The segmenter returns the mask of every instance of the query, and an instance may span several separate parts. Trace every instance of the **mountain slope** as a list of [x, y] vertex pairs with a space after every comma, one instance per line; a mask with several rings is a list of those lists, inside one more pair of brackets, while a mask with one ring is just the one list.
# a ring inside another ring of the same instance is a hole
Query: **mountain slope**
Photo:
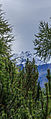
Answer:
[[50, 69], [51, 71], [51, 63], [49, 64], [47, 63], [46, 65], [42, 60], [41, 62], [40, 58], [35, 57], [34, 56], [32, 53], [30, 53], [30, 51], [23, 52], [23, 50], [21, 53], [17, 54], [15, 54], [13, 58], [17, 59], [16, 60], [16, 65], [22, 66], [21, 67], [21, 71], [23, 69], [23, 65], [24, 67], [27, 59], [28, 58], [31, 62], [33, 58], [33, 56], [35, 60], [35, 63], [38, 67], [39, 76], [38, 81], [40, 81], [40, 86], [43, 87], [44, 87], [44, 83], [48, 81], [46, 77], [47, 73], [47, 69]]
[[35, 64], [38, 65], [42, 65], [44, 62], [41, 60], [39, 60], [41, 59], [35, 56], [33, 56], [35, 55], [29, 52], [31, 51], [22, 52], [24, 51], [20, 52], [19, 54], [16, 54], [12, 57], [16, 59], [17, 65], [21, 64], [25, 65], [27, 58], [28, 58], [31, 62], [34, 57], [35, 60]]

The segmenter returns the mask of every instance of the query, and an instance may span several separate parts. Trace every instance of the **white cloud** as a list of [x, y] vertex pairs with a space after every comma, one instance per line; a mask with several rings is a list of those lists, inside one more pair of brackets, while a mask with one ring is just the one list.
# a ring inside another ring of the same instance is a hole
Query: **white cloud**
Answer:
[[42, 19], [43, 20], [49, 21], [49, 17], [51, 17], [51, 0], [1, 0], [1, 2], [3, 5], [3, 7], [2, 7], [6, 13], [6, 17], [11, 24], [12, 25], [13, 25], [14, 32], [15, 34], [16, 40], [13, 46], [14, 52], [18, 52], [22, 50], [26, 50], [24, 51], [28, 50], [33, 51], [33, 45], [32, 41], [33, 37], [33, 34], [37, 32], [39, 23]]

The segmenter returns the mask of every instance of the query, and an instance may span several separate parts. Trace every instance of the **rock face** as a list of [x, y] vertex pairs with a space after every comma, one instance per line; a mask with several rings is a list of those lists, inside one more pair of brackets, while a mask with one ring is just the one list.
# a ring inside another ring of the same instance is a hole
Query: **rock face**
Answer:
[[31, 53], [30, 52], [30, 51], [23, 52], [23, 50], [21, 53], [17, 54], [15, 54], [13, 58], [16, 58], [16, 62], [18, 62], [16, 64], [20, 66], [21, 66], [21, 71], [25, 65], [26, 61], [26, 60], [28, 57], [31, 62], [33, 58], [35, 59], [35, 63], [38, 67], [39, 77], [38, 81], [40, 81], [40, 85], [43, 89], [44, 85], [44, 83], [48, 81], [46, 77], [47, 73], [47, 69], [50, 69], [51, 71], [51, 63], [47, 64], [49, 63], [45, 64], [42, 60], [41, 62], [40, 58], [34, 57], [35, 56]]

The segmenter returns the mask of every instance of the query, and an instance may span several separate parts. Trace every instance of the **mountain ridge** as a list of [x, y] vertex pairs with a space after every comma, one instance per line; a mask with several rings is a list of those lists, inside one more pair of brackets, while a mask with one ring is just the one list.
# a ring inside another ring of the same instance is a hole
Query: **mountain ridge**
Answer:
[[35, 59], [35, 63], [36, 65], [40, 65], [41, 64], [42, 65], [44, 63], [41, 59], [36, 56], [34, 56], [34, 53], [30, 53], [30, 51], [22, 52], [24, 51], [20, 52], [19, 54], [14, 54], [13, 58], [17, 59], [16, 60], [17, 65], [21, 64], [25, 65], [27, 58], [31, 61], [32, 61], [33, 57]]
[[46, 77], [47, 73], [47, 69], [50, 69], [51, 71], [51, 63], [45, 63], [41, 60], [39, 60], [41, 59], [35, 56], [35, 58], [34, 56], [31, 52], [30, 54], [30, 51], [22, 52], [24, 51], [20, 52], [19, 54], [15, 54], [13, 58], [17, 59], [16, 60], [16, 64], [17, 66], [21, 66], [21, 71], [25, 65], [27, 58], [28, 58], [31, 62], [33, 58], [35, 59], [35, 64], [36, 64], [38, 69], [39, 75], [38, 81], [40, 81], [40, 85], [43, 89], [44, 85], [44, 83], [48, 81]]

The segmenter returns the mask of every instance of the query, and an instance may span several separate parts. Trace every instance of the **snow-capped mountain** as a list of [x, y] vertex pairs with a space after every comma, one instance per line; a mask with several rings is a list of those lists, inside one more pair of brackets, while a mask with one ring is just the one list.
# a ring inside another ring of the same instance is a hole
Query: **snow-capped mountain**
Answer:
[[51, 71], [51, 63], [45, 63], [41, 60], [39, 60], [41, 59], [35, 56], [33, 56], [35, 55], [29, 52], [31, 51], [22, 52], [24, 51], [20, 52], [19, 54], [13, 54], [15, 55], [11, 58], [16, 59], [16, 65], [22, 66], [21, 67], [22, 70], [24, 65], [25, 66], [26, 61], [27, 57], [31, 62], [33, 58], [35, 59], [35, 63], [38, 67], [39, 76], [38, 81], [40, 81], [40, 86], [43, 87], [44, 87], [44, 83], [48, 81], [46, 77], [47, 73], [47, 69], [50, 69]]
[[19, 54], [14, 54], [13, 58], [17, 59], [16, 60], [16, 64], [18, 65], [21, 64], [25, 65], [27, 58], [28, 58], [31, 62], [34, 57], [35, 60], [35, 64], [37, 65], [41, 65], [45, 63], [41, 60], [39, 60], [41, 59], [35, 56], [33, 56], [35, 55], [29, 52], [31, 51], [22, 52], [24, 51], [20, 52]]

